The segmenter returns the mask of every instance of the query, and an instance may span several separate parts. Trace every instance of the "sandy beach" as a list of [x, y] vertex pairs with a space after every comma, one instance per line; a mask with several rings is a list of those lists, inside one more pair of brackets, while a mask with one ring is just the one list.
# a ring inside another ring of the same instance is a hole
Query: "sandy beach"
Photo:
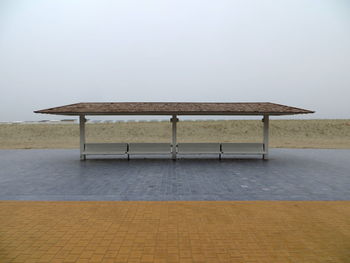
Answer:
[[[350, 120], [346, 119], [338, 120], [325, 119], [323, 120], [271, 120], [270, 125], [270, 146], [280, 148], [333, 148], [346, 149], [350, 148]], [[0, 149], [65, 148], [78, 148], [79, 142], [79, 128], [78, 124], [53, 124], [42, 123], [38, 124], [0, 124]], [[178, 124], [178, 142], [258, 142], [262, 141], [262, 122], [258, 120], [218, 120], [216, 121], [180, 121]], [[107, 123], [87, 123], [86, 129], [87, 137], [87, 142], [171, 142], [171, 123], [166, 122], [129, 122]]]

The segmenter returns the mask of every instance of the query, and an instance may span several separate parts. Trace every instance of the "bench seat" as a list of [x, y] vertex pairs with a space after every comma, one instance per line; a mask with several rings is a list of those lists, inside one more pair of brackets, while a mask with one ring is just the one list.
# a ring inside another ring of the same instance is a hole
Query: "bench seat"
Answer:
[[127, 143], [86, 143], [85, 145], [85, 149], [83, 153], [83, 154], [88, 155], [100, 155], [98, 154], [107, 155], [126, 154], [128, 150], [128, 146]]
[[170, 154], [171, 152], [171, 144], [167, 143], [129, 143], [129, 149], [128, 154]]
[[177, 152], [180, 154], [220, 154], [220, 143], [179, 143], [177, 148]]
[[[88, 155], [120, 155], [127, 154], [129, 159], [129, 155], [166, 154], [172, 154], [172, 145], [169, 143], [98, 143], [86, 143], [84, 152], [81, 154]], [[177, 146], [177, 154], [182, 155], [218, 154], [221, 159], [221, 155], [230, 154], [242, 155], [251, 154], [266, 154], [263, 143], [193, 143], [179, 143]]]
[[222, 154], [264, 154], [264, 147], [263, 143], [223, 143], [222, 142], [221, 147]]

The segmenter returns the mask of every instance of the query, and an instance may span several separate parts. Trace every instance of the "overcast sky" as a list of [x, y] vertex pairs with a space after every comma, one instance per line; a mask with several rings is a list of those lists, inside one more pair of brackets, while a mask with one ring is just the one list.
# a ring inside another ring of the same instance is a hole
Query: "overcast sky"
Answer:
[[55, 117], [35, 114], [33, 110], [86, 101], [205, 101], [209, 102], [268, 101], [316, 110], [312, 118], [350, 118], [350, 0], [344, 0], [185, 0], [137, 0], [94, 1], [82, 0], [53, 1], [41, 0], [0, 0], [0, 121], [50, 119]]

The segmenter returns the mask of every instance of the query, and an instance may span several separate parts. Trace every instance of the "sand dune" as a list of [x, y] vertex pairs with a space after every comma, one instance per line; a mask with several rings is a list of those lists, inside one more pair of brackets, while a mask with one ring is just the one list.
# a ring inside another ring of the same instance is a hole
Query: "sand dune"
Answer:
[[[270, 125], [270, 147], [276, 147], [301, 148], [350, 148], [350, 120], [271, 120]], [[7, 149], [40, 148], [78, 148], [79, 142], [79, 129], [78, 124], [0, 124], [0, 149]], [[258, 120], [220, 120], [218, 121], [184, 121], [178, 123], [178, 142], [257, 142], [262, 141], [262, 122]], [[171, 142], [171, 126], [170, 122], [120, 122], [118, 123], [88, 123], [86, 128], [87, 138], [88, 142]]]

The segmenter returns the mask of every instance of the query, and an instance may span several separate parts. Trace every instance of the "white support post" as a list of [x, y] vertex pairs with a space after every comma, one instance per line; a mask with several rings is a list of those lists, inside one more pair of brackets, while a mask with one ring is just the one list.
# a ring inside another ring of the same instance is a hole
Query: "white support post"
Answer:
[[268, 159], [269, 145], [269, 115], [265, 114], [263, 118], [264, 127], [263, 128], [263, 136], [264, 136], [263, 140], [264, 150], [263, 159], [266, 160]]
[[84, 115], [80, 115], [79, 121], [80, 133], [80, 159], [82, 160], [86, 160], [86, 155], [84, 154], [83, 153], [85, 149], [85, 124], [86, 120]]
[[177, 137], [177, 129], [176, 125], [179, 119], [178, 119], [176, 115], [172, 115], [172, 118], [170, 120], [172, 123], [172, 159], [175, 160], [176, 160], [176, 153]]

